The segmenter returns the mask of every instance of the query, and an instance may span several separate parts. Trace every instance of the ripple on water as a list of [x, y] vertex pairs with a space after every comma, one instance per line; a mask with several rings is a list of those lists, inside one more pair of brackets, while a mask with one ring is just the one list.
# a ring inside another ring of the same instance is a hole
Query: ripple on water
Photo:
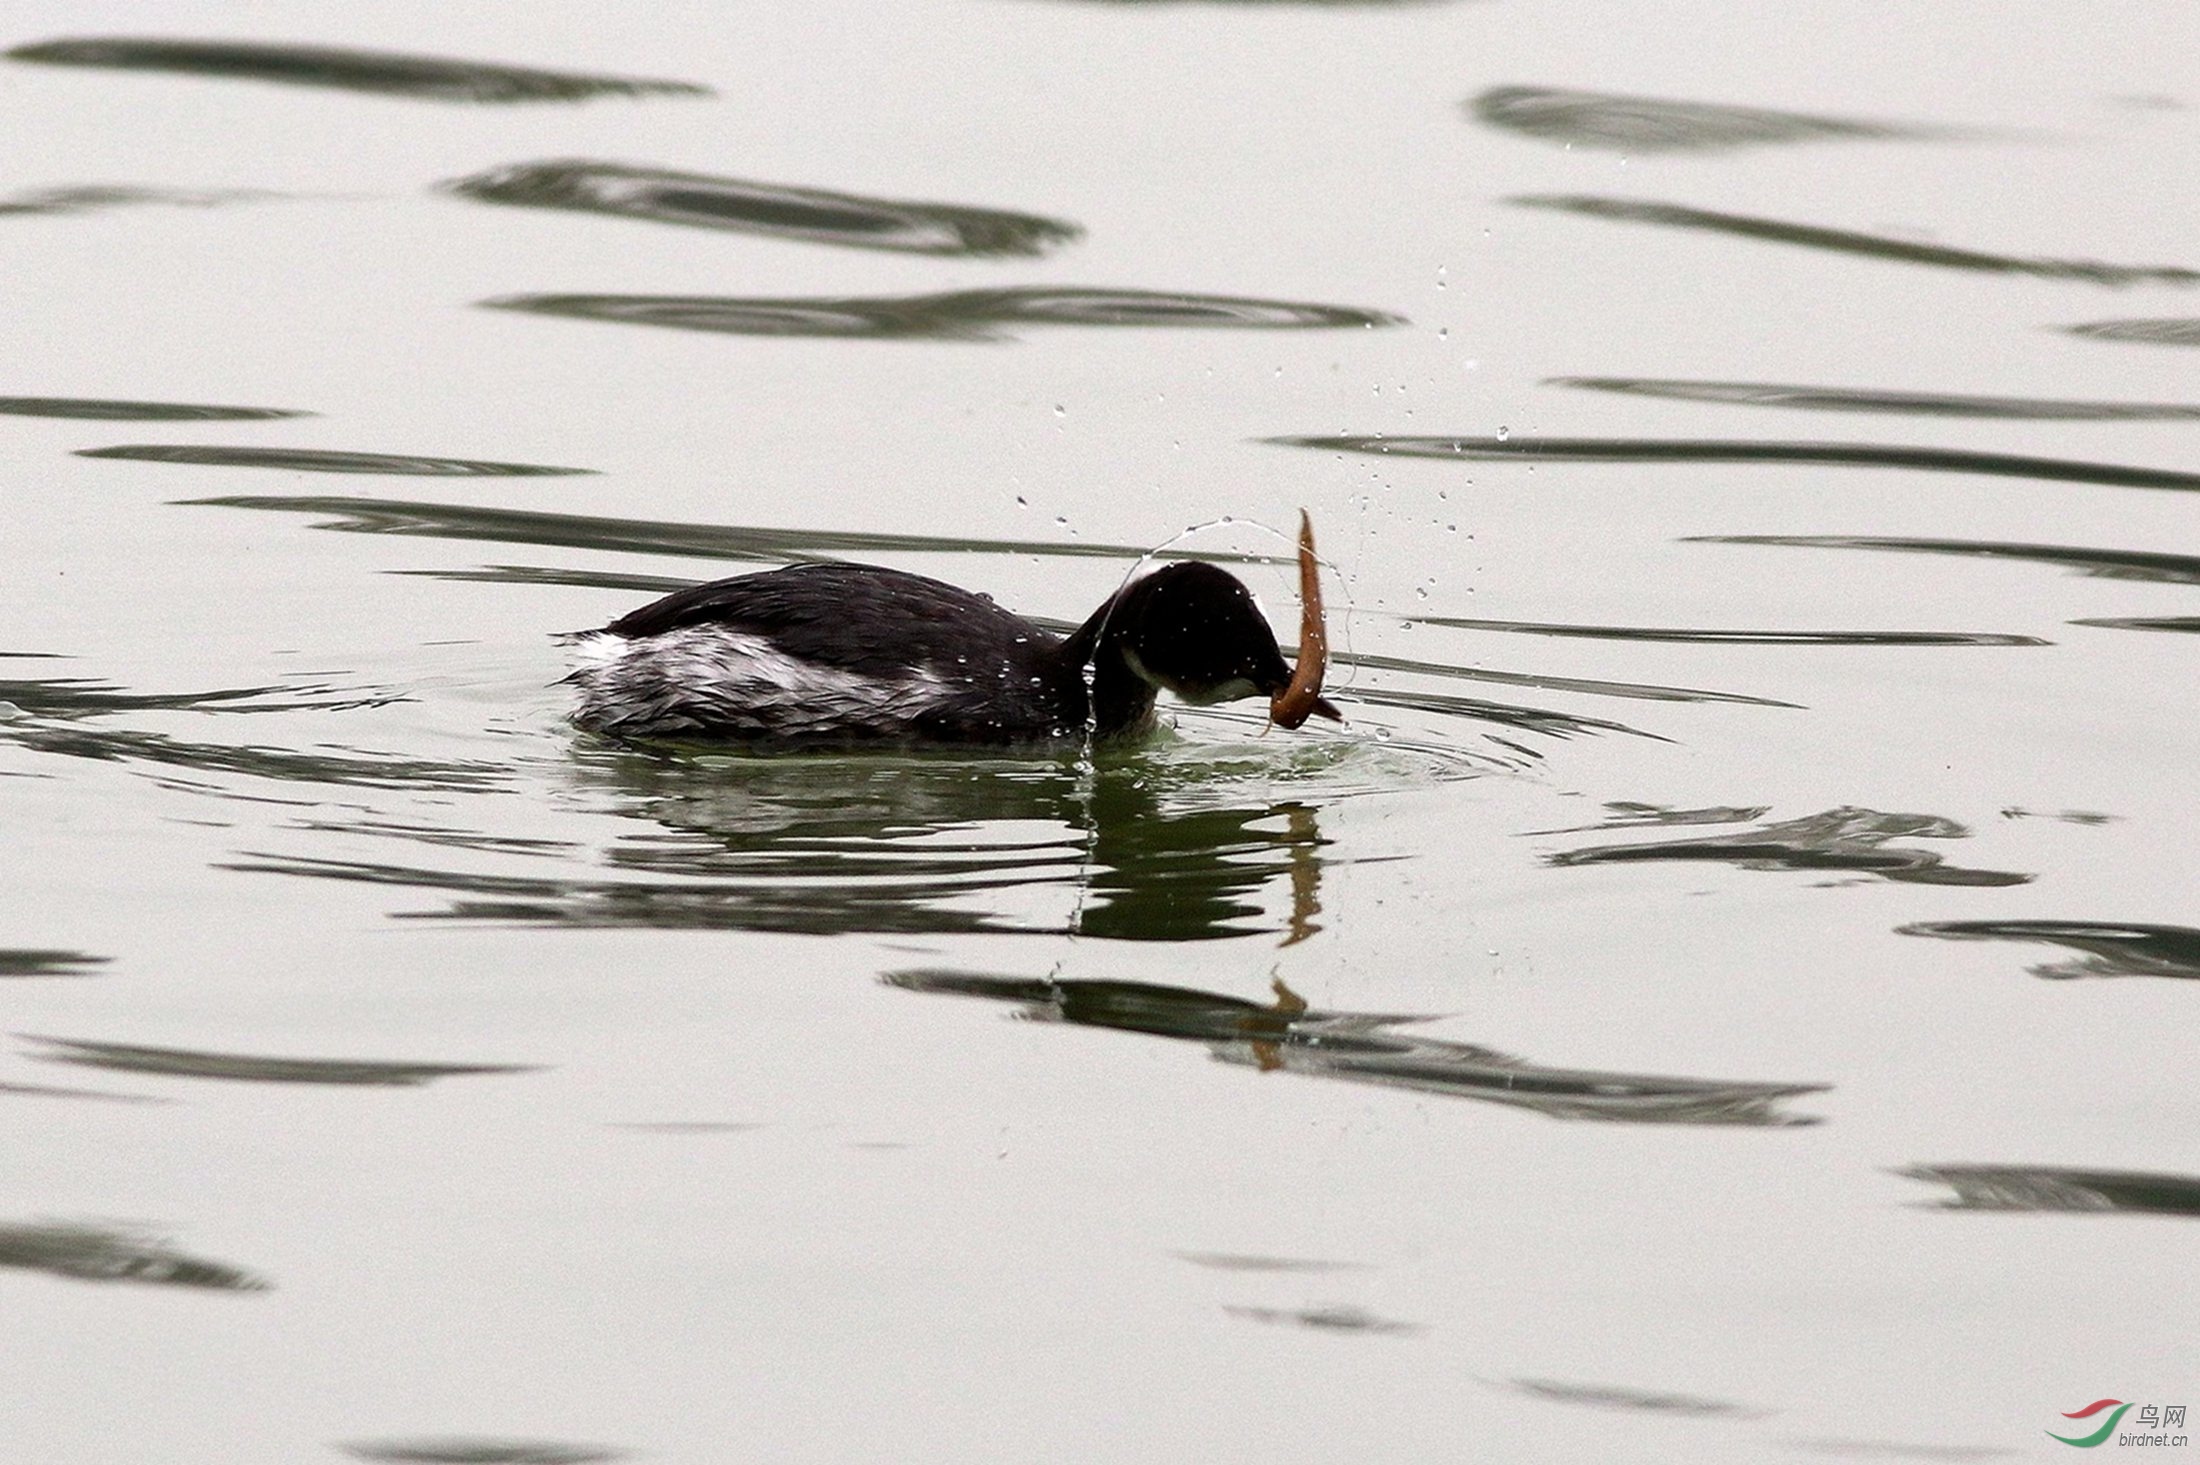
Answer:
[[65, 38], [18, 46], [4, 53], [13, 60], [45, 64], [176, 73], [324, 87], [442, 101], [496, 103], [581, 100], [597, 96], [712, 95], [710, 88], [688, 82], [569, 73], [481, 62], [334, 47], [233, 40], [126, 37]]
[[118, 400], [33, 397], [0, 397], [0, 415], [90, 420], [119, 421], [263, 420], [301, 417], [313, 415], [298, 410]]
[[1766, 1417], [1771, 1412], [1731, 1402], [1690, 1395], [1617, 1386], [1534, 1378], [1520, 1378], [1509, 1381], [1512, 1389], [1543, 1401], [1668, 1416], [1752, 1418]]
[[1279, 1274], [1324, 1273], [1360, 1269], [1363, 1264], [1251, 1254], [1179, 1251], [1173, 1254], [1180, 1259], [1206, 1269], [1235, 1273]]
[[1710, 629], [1667, 627], [1606, 626], [1533, 622], [1442, 616], [1418, 615], [1410, 618], [1417, 624], [1486, 631], [1584, 639], [1693, 644], [1808, 646], [1984, 646], [1995, 647], [2040, 646], [2052, 644], [2040, 638], [2016, 634], [1916, 631], [1815, 631]]
[[1783, 1439], [1783, 1444], [1801, 1452], [1841, 1458], [1933, 1462], [1937, 1465], [1960, 1465], [2014, 1456], [2016, 1451], [2001, 1446], [1922, 1443], [1881, 1439], [1829, 1437]]
[[231, 1265], [184, 1254], [148, 1228], [39, 1221], [23, 1223], [0, 1223], [0, 1267], [13, 1267], [83, 1281], [124, 1282], [238, 1292], [265, 1291], [270, 1283]]
[[2200, 929], [2157, 924], [2040, 920], [1957, 920], [1909, 923], [1896, 929], [1901, 934], [1956, 940], [2018, 941], [2056, 945], [2081, 953], [2078, 959], [2043, 963], [2028, 968], [2034, 976], [2057, 980], [2128, 977], [2149, 977], [2200, 980]]
[[458, 1436], [347, 1442], [338, 1447], [359, 1459], [393, 1462], [411, 1462], [415, 1465], [585, 1465], [624, 1458], [626, 1451], [598, 1445], [567, 1442]]
[[186, 444], [124, 445], [77, 451], [80, 457], [234, 467], [253, 467], [325, 473], [425, 476], [557, 476], [592, 475], [599, 470], [474, 460], [333, 450]]
[[25, 715], [0, 718], [0, 742], [50, 756], [269, 780], [281, 783], [442, 792], [475, 791], [502, 786], [509, 770], [491, 763], [460, 763], [377, 754], [339, 746], [290, 747], [197, 741], [160, 732], [103, 724], [95, 714], [80, 712], [73, 715]]
[[1596, 462], [1644, 463], [1663, 462], [1766, 464], [1802, 463], [1861, 468], [1889, 468], [2176, 491], [2200, 491], [2200, 473], [2027, 455], [1979, 452], [1920, 446], [1800, 441], [1633, 438], [1565, 438], [1338, 434], [1276, 437], [1264, 440], [1277, 445], [1381, 456], [1459, 461]]
[[2200, 1216], [2200, 1177], [2164, 1173], [2059, 1167], [1967, 1164], [1917, 1164], [1892, 1171], [1902, 1177], [1950, 1186], [1954, 1194], [1939, 1207], [1955, 1210], [2117, 1213]]
[[2070, 624], [2088, 627], [2188, 634], [2200, 634], [2200, 617], [2095, 617], [2074, 619]]
[[2200, 419], [2200, 404], [2135, 403], [2049, 399], [1762, 383], [1589, 376], [1563, 376], [1544, 379], [1548, 385], [1687, 401], [1811, 410], [1997, 419], [2081, 421], [2174, 420]]
[[500, 764], [448, 762], [384, 755], [328, 745], [305, 747], [203, 742], [116, 724], [116, 718], [135, 713], [237, 714], [351, 711], [409, 699], [387, 691], [300, 684], [175, 693], [133, 693], [90, 678], [0, 679], [0, 742], [53, 756], [336, 786], [449, 791], [485, 789], [501, 785], [509, 771]]
[[1515, 85], [1491, 88], [1465, 104], [1471, 115], [1487, 125], [1564, 145], [1630, 153], [1731, 150], [1743, 147], [1831, 140], [1933, 140], [1962, 136], [1951, 128], [1882, 122], [1711, 103], [1679, 101], [1582, 90]]
[[110, 964], [113, 958], [65, 949], [33, 948], [0, 948], [0, 978], [65, 977], [94, 975], [100, 967]]
[[2066, 333], [2082, 337], [2127, 343], [2174, 346], [2200, 346], [2200, 318], [2164, 318], [2111, 320], [2079, 324], [2064, 328]]
[[2095, 261], [2015, 256], [1932, 244], [1897, 237], [1710, 210], [1666, 202], [1587, 195], [1520, 195], [1507, 200], [1516, 205], [1624, 222], [1648, 224], [1812, 248], [1842, 254], [1978, 272], [2011, 274], [2112, 286], [2143, 284], [2188, 284], [2200, 282], [2200, 270], [2179, 266], [2128, 266]]
[[1797, 1126], [1817, 1121], [1785, 1112], [1786, 1101], [1825, 1090], [1823, 1085], [1728, 1081], [1546, 1067], [1483, 1047], [1399, 1032], [1399, 1027], [1433, 1019], [1422, 1015], [1313, 1010], [1278, 981], [1273, 1003], [1259, 1004], [1223, 993], [1129, 981], [1010, 977], [950, 970], [911, 970], [886, 974], [886, 984], [914, 992], [984, 998], [1016, 1004], [1028, 1017], [1205, 1043], [1217, 1061], [1255, 1068], [1471, 1099], [1534, 1111], [1550, 1118], [1632, 1123]]
[[128, 185], [86, 184], [33, 190], [0, 198], [0, 216], [28, 216], [74, 214], [121, 207], [148, 205], [206, 208], [279, 198], [284, 195], [262, 190], [196, 190]]
[[386, 705], [410, 699], [395, 692], [300, 683], [166, 693], [133, 692], [88, 676], [59, 678], [0, 678], [0, 703], [20, 717], [74, 720], [137, 711], [181, 711], [235, 713], [275, 713], [308, 710], [337, 711]]
[[[192, 505], [333, 516], [313, 527], [345, 532], [373, 533], [754, 562], [834, 557], [840, 553], [996, 553], [1039, 556], [1139, 560], [1147, 552], [1135, 546], [1080, 542], [985, 539], [660, 521], [361, 497], [232, 495], [182, 501]], [[1283, 563], [1273, 556], [1200, 556], [1221, 563]]]
[[1848, 805], [1816, 814], [1709, 837], [1648, 843], [1587, 846], [1546, 856], [1553, 866], [1670, 862], [1727, 862], [1741, 869], [1848, 873], [1913, 884], [1998, 887], [2028, 883], [2036, 877], [2027, 873], [1950, 866], [1940, 852], [1891, 845], [1893, 839], [1953, 839], [1969, 837], [1969, 830], [1958, 822], [1933, 815], [1883, 812]]
[[762, 298], [604, 294], [530, 294], [499, 297], [477, 302], [487, 308], [578, 319], [740, 335], [858, 339], [909, 339], [976, 342], [1012, 339], [1014, 326], [1072, 326], [1281, 330], [1383, 327], [1404, 324], [1401, 317], [1362, 308], [1253, 298], [1120, 289], [1032, 286], [905, 296]]
[[[1536, 673], [1519, 673], [1363, 653], [1338, 655], [1334, 659], [1341, 665], [1396, 671], [1635, 700], [1695, 703], [1717, 703], [1793, 709], [1797, 704], [1747, 694], [1602, 679], [1576, 678]], [[1416, 624], [1446, 624], [1438, 617], [1412, 617]]]
[[508, 166], [444, 184], [450, 192], [493, 203], [602, 213], [648, 221], [745, 232], [795, 240], [932, 255], [1034, 256], [1081, 236], [1075, 224], [1034, 215], [965, 206], [882, 199], [809, 188], [605, 162], [562, 160]]
[[538, 1071], [529, 1065], [402, 1062], [368, 1060], [284, 1058], [23, 1034], [24, 1040], [42, 1047], [36, 1055], [44, 1061], [127, 1072], [257, 1082], [362, 1086], [420, 1086], [440, 1078], [463, 1075], [520, 1073]]
[[1842, 548], [2000, 559], [2056, 565], [2093, 577], [2154, 582], [2200, 584], [2200, 556], [2054, 545], [1897, 537], [1817, 535], [1688, 535], [1682, 542], [1720, 543], [1815, 548]]
[[1267, 1324], [1300, 1327], [1322, 1332], [1370, 1335], [1409, 1336], [1426, 1331], [1423, 1325], [1383, 1317], [1364, 1308], [1347, 1304], [1330, 1304], [1296, 1309], [1284, 1309], [1243, 1305], [1225, 1305], [1223, 1310], [1231, 1316]]

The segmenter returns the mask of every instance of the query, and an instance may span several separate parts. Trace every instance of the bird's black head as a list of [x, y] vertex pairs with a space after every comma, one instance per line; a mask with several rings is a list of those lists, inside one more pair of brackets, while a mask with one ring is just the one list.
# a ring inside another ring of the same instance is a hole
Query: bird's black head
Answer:
[[1257, 695], [1272, 696], [1287, 686], [1292, 672], [1250, 591], [1230, 573], [1207, 563], [1187, 562], [1170, 565], [1133, 583], [1118, 595], [1100, 642], [1118, 649], [1129, 670], [1148, 683], [1197, 705]]

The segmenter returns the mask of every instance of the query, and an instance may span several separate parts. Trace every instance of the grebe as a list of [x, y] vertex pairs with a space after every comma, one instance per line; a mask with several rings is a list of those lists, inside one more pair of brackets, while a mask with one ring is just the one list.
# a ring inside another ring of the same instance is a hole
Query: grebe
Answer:
[[1342, 720], [1318, 691], [1325, 657], [1309, 530], [1302, 533], [1301, 583], [1306, 605], [1300, 669], [1294, 674], [1247, 587], [1223, 569], [1201, 562], [1174, 563], [1126, 584], [1066, 639], [1010, 613], [984, 597], [926, 577], [871, 565], [805, 563], [681, 589], [575, 640], [584, 664], [567, 679], [579, 685], [576, 725], [611, 737], [791, 745], [910, 744], [1008, 745], [1135, 735], [1152, 725], [1157, 690], [1199, 705], [1267, 694], [1273, 721], [1295, 729], [1311, 714]]

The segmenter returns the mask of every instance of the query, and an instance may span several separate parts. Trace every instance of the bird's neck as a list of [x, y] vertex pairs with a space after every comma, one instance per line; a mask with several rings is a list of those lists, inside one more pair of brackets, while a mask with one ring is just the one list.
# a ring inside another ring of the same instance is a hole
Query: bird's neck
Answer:
[[1065, 668], [1085, 693], [1086, 720], [1094, 736], [1105, 739], [1141, 729], [1151, 718], [1157, 697], [1154, 685], [1134, 669], [1126, 638], [1131, 624], [1122, 613], [1120, 594], [1101, 606], [1061, 647]]

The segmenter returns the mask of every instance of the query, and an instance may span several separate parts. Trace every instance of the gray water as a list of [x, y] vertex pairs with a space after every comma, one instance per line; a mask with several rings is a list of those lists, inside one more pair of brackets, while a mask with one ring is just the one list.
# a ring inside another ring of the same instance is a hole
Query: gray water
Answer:
[[[2053, 1458], [2088, 1402], [2188, 1405], [2200, 1202], [2200, 915], [2192, 900], [2200, 597], [2200, 251], [2181, 203], [2200, 164], [2199, 25], [2180, 8], [1226, 3], [944, 0], [767, 8], [23, 4], [9, 10], [0, 73], [8, 594], [0, 604], [0, 1302], [8, 1318], [0, 1456], [57, 1465], [330, 1460], [1676, 1460]], [[1152, 746], [1101, 757], [651, 755], [569, 729], [557, 641], [681, 583], [808, 558], [935, 573], [1051, 623], [1081, 620], [1152, 548], [1224, 558], [1293, 626], [1287, 532], [1305, 506], [1323, 537], [1343, 727], [1264, 733], [1257, 708], [1182, 709]]]

